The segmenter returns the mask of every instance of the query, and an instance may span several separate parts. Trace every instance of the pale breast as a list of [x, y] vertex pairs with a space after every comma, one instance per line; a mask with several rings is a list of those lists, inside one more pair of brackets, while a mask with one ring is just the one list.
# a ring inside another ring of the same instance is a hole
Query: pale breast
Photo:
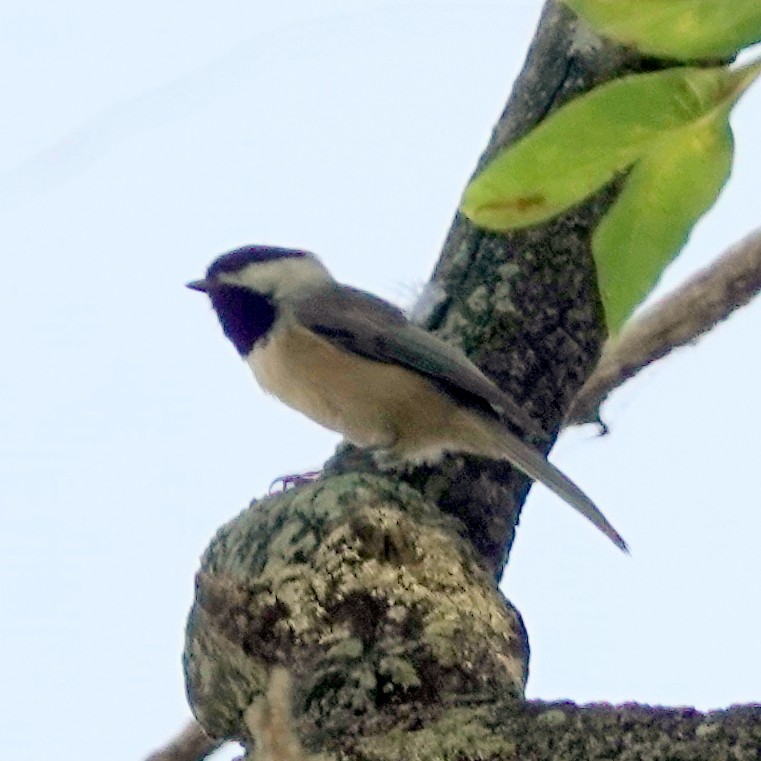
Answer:
[[368, 385], [375, 385], [378, 379], [373, 377], [373, 366], [379, 365], [337, 348], [325, 340], [296, 324], [277, 328], [266, 342], [256, 346], [246, 359], [261, 386], [286, 404], [326, 427], [341, 433], [360, 446], [388, 446], [393, 440], [393, 433], [384, 413], [373, 401], [374, 396]]
[[329, 429], [337, 431], [358, 446], [393, 449], [404, 459], [428, 458], [445, 449], [473, 451], [471, 446], [447, 446], [455, 434], [455, 442], [466, 432], [459, 432], [460, 419], [468, 418], [468, 427], [476, 418], [471, 415], [464, 415], [454, 402], [418, 373], [398, 365], [370, 360], [335, 346], [327, 340], [296, 324], [277, 326], [267, 341], [257, 345], [246, 359], [262, 387], [288, 405]]

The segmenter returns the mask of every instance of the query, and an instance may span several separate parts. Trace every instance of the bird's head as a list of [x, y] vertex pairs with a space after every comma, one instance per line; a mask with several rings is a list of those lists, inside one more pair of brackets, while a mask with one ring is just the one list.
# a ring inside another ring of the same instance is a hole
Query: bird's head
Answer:
[[236, 249], [219, 256], [208, 268], [205, 278], [186, 284], [189, 288], [211, 294], [216, 290], [230, 286], [243, 288], [276, 300], [287, 297], [295, 293], [324, 285], [332, 280], [330, 274], [315, 255], [307, 251], [269, 246], [252, 245]]
[[332, 277], [316, 256], [306, 251], [268, 246], [246, 246], [221, 255], [210, 265], [204, 278], [187, 283], [187, 288], [207, 293], [227, 336], [242, 356], [246, 356], [260, 338], [265, 337], [275, 321], [278, 312], [289, 299], [296, 299], [332, 282]]

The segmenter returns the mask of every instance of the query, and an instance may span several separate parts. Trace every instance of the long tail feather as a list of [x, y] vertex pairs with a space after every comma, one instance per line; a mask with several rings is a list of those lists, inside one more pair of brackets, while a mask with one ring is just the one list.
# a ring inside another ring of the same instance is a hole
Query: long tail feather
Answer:
[[505, 458], [534, 480], [539, 481], [582, 514], [624, 552], [629, 552], [627, 544], [594, 503], [579, 487], [557, 468], [553, 465], [539, 452], [505, 430], [499, 432], [499, 439], [496, 443], [498, 448], [503, 452]]

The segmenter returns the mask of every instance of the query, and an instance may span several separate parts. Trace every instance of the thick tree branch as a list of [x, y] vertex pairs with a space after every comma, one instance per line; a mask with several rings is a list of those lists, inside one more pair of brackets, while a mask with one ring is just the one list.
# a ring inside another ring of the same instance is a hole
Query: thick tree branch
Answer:
[[664, 761], [756, 761], [761, 747], [761, 706], [740, 707], [703, 714], [692, 709], [668, 709], [632, 705], [617, 707], [606, 705], [577, 706], [570, 703], [522, 703], [498, 701], [488, 706], [477, 706], [454, 710], [431, 718], [424, 729], [417, 732], [398, 730], [382, 736], [361, 737], [349, 749], [342, 742], [330, 758], [357, 761], [398, 761], [403, 758], [421, 761], [443, 761], [448, 758], [463, 761], [607, 761], [614, 759]]
[[[428, 721], [421, 715], [414, 720], [426, 728], [406, 732], [405, 724], [374, 735], [351, 734], [344, 745], [340, 738], [333, 739], [332, 750], [310, 758], [322, 761], [398, 761], [402, 759], [429, 761], [456, 758], [460, 761], [521, 761], [608, 761], [614, 758], [643, 759], [650, 761], [757, 761], [761, 740], [761, 706], [736, 706], [726, 710], [703, 713], [688, 708], [672, 709], [633, 705], [615, 707], [607, 705], [577, 706], [571, 703], [549, 703], [534, 701], [523, 705], [498, 701], [491, 705], [468, 707], [437, 713], [430, 707]], [[201, 756], [191, 752], [186, 755], [153, 756], [147, 761], [201, 761]], [[295, 721], [282, 731], [289, 738], [296, 725]], [[291, 761], [287, 755], [271, 756], [272, 761]]]
[[375, 761], [469, 759], [595, 760], [624, 756], [654, 759], [756, 759], [761, 735], [761, 707], [738, 708], [705, 716], [691, 710], [529, 703], [521, 701], [528, 658], [526, 634], [516, 610], [506, 603], [479, 565], [468, 542], [457, 535], [456, 525], [406, 486], [370, 475], [349, 475], [304, 487], [257, 503], [220, 530], [203, 558], [194, 607], [189, 618], [185, 659], [191, 703], [200, 722], [213, 735], [242, 742], [250, 761]]
[[[569, 405], [597, 363], [605, 334], [591, 250], [591, 234], [619, 189], [613, 185], [585, 203], [546, 224], [501, 235], [482, 231], [457, 214], [432, 278], [432, 291], [439, 296], [422, 323], [448, 340], [462, 347], [471, 358], [550, 432], [559, 430]], [[578, 27], [574, 16], [562, 3], [551, 0], [546, 5], [523, 70], [479, 164], [479, 168], [498, 151], [516, 140], [553, 110], [584, 91], [626, 73], [665, 67], [667, 63], [637, 56], [632, 51], [597, 39], [588, 29]], [[532, 482], [510, 465], [466, 457], [451, 457], [435, 468], [422, 467], [398, 475], [446, 512], [461, 520], [485, 567], [499, 578], [509, 555], [522, 506]], [[326, 474], [374, 469], [372, 461], [347, 446], [327, 466]]]
[[410, 487], [377, 476], [351, 474], [295, 489], [257, 503], [220, 530], [202, 560], [193, 608], [188, 621], [185, 667], [190, 701], [197, 719], [212, 736], [238, 740], [250, 748], [253, 739], [246, 715], [267, 691], [274, 671], [284, 665], [294, 679], [294, 700], [304, 742], [315, 747], [329, 737], [351, 734], [361, 715], [372, 724], [395, 723], [399, 714], [421, 705], [456, 706], [498, 695], [522, 696], [527, 674], [527, 637], [520, 618], [491, 582], [468, 542], [459, 536], [457, 522], [443, 515]]
[[761, 230], [757, 230], [726, 252], [711, 265], [700, 272], [625, 326], [619, 337], [606, 344], [597, 367], [580, 391], [569, 411], [566, 423], [573, 424], [599, 421], [599, 408], [610, 393], [649, 364], [668, 355], [671, 351], [692, 342], [724, 320], [737, 309], [749, 303], [761, 290]]

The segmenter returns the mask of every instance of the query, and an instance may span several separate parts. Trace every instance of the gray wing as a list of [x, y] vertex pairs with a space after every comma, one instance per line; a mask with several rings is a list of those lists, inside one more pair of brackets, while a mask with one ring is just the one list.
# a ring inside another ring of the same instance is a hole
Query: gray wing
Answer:
[[401, 310], [381, 299], [363, 291], [335, 284], [295, 304], [296, 317], [301, 323], [344, 349], [379, 362], [400, 364], [427, 377], [444, 391], [465, 404], [493, 417], [503, 418], [546, 440], [546, 432], [490, 380], [461, 352], [430, 333], [410, 322]]

